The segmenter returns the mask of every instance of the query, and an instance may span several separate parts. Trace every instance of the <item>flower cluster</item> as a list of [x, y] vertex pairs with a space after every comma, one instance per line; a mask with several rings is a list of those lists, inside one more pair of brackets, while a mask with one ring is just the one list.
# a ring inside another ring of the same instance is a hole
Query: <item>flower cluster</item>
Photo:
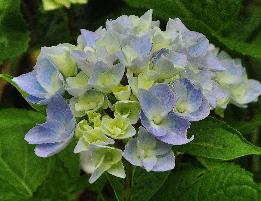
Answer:
[[190, 122], [202, 120], [207, 117], [212, 109], [218, 108], [225, 109], [229, 102], [244, 108], [249, 102], [256, 101], [261, 92], [261, 84], [255, 80], [248, 79], [240, 60], [230, 58], [226, 53], [217, 49], [203, 34], [188, 30], [179, 19], [169, 19], [165, 32], [160, 29], [158, 21], [152, 21], [152, 11], [150, 10], [140, 17], [134, 16], [122, 16], [114, 20], [108, 20], [105, 28], [100, 28], [94, 32], [82, 30], [77, 45], [61, 44], [51, 47], [43, 47], [33, 71], [12, 79], [21, 89], [28, 93], [27, 99], [30, 103], [47, 105], [47, 121], [34, 127], [26, 134], [25, 139], [28, 143], [36, 145], [35, 154], [41, 157], [48, 157], [62, 150], [71, 140], [74, 136], [79, 140], [73, 152], [81, 154], [82, 164], [83, 169], [91, 173], [90, 182], [94, 182], [105, 172], [124, 178], [125, 174], [122, 157], [133, 165], [142, 167], [148, 171], [167, 171], [173, 169], [175, 165], [175, 157], [171, 146], [185, 144], [193, 140], [193, 136], [187, 137], [187, 131], [190, 126]]

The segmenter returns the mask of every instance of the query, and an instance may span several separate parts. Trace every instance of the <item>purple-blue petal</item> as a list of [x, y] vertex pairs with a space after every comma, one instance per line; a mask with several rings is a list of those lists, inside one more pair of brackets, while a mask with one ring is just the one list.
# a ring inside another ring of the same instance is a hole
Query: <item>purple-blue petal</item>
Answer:
[[66, 142], [57, 143], [41, 144], [36, 146], [35, 150], [35, 154], [40, 157], [48, 157], [54, 155], [62, 150], [67, 146], [70, 141], [64, 141]]
[[138, 166], [142, 166], [142, 164], [141, 160], [138, 156], [137, 149], [137, 139], [130, 139], [126, 145], [125, 148], [123, 155], [123, 157], [133, 165]]
[[73, 121], [74, 123], [75, 120], [73, 116], [72, 112], [69, 106], [65, 101], [61, 95], [55, 95], [55, 96], [51, 98], [47, 108], [47, 120], [50, 121], [57, 121], [62, 123], [67, 124], [71, 121]]
[[59, 135], [61, 128], [60, 130], [61, 125], [60, 125], [55, 122], [45, 122], [47, 123], [40, 124], [29, 130], [25, 137], [25, 140], [30, 144], [34, 144], [51, 143], [60, 142], [64, 140], [63, 138], [64, 138], [63, 136]]
[[190, 126], [190, 123], [186, 120], [175, 115], [174, 113], [170, 112], [162, 121], [160, 124], [156, 124], [152, 121], [149, 120], [144, 114], [145, 113], [141, 113], [141, 122], [144, 127], [159, 140], [168, 144], [178, 145], [185, 144], [192, 140], [188, 139], [187, 138], [187, 130]]
[[41, 86], [36, 78], [36, 72], [34, 69], [34, 71], [21, 75], [12, 79], [22, 90], [31, 95], [36, 97], [43, 98], [46, 93], [46, 92], [42, 86]]
[[92, 47], [96, 46], [95, 45], [96, 39], [97, 41], [100, 37], [100, 35], [94, 32], [89, 31], [84, 29], [79, 30], [81, 31], [82, 40], [83, 40], [85, 46]]
[[76, 121], [69, 106], [65, 101], [61, 95], [56, 95], [51, 98], [47, 107], [47, 122], [39, 125], [33, 128], [26, 134], [25, 139], [29, 144], [37, 144], [35, 151], [36, 155], [43, 157], [47, 157], [55, 154], [61, 150], [69, 143], [73, 136], [76, 123]]
[[173, 152], [171, 150], [169, 153], [158, 158], [156, 165], [153, 167], [152, 171], [160, 172], [167, 171], [174, 169], [175, 165], [175, 157]]
[[150, 88], [149, 91], [150, 92], [160, 100], [161, 104], [165, 107], [166, 111], [171, 111], [175, 105], [176, 101], [175, 95], [171, 89], [168, 84], [157, 84]]

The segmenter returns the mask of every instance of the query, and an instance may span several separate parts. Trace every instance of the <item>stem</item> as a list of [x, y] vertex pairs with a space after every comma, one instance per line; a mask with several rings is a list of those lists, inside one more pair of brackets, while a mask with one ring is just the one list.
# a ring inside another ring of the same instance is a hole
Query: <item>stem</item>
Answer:
[[[253, 155], [252, 160], [252, 166], [253, 172], [257, 173], [258, 172], [260, 171], [260, 163], [259, 156], [257, 155]], [[252, 142], [256, 145], [258, 145], [259, 129], [258, 127], [253, 133], [252, 136]]]
[[132, 181], [133, 173], [132, 175], [133, 171], [132, 167], [129, 163], [125, 163], [126, 177], [125, 186], [124, 184], [123, 200], [126, 201], [130, 201], [131, 197], [131, 191]]

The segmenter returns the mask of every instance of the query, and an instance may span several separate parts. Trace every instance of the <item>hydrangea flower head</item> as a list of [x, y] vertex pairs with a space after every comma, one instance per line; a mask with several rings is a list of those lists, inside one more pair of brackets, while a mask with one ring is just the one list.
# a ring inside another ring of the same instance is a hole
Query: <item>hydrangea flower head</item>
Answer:
[[12, 79], [16, 84], [28, 94], [27, 101], [31, 103], [47, 105], [47, 122], [38, 125], [27, 133], [25, 138], [28, 143], [37, 145], [35, 151], [38, 156], [48, 157], [64, 149], [73, 137], [79, 140], [73, 152], [80, 153], [82, 169], [91, 174], [90, 183], [94, 182], [105, 172], [121, 178], [125, 177], [123, 160], [148, 171], [158, 172], [172, 170], [175, 166], [175, 157], [171, 147], [190, 143], [194, 137], [187, 135], [191, 122], [202, 120], [208, 116], [213, 109], [225, 109], [229, 103], [245, 108], [249, 103], [257, 100], [261, 93], [261, 86], [260, 82], [248, 78], [245, 70], [238, 59], [233, 59], [213, 45], [203, 34], [189, 30], [179, 19], [170, 19], [164, 32], [159, 28], [159, 21], [152, 21], [152, 9], [140, 17], [134, 16], [122, 16], [114, 20], [108, 20], [105, 27], [101, 27], [94, 32], [82, 29], [76, 45], [62, 44], [55, 46], [42, 48], [41, 52], [33, 71]]

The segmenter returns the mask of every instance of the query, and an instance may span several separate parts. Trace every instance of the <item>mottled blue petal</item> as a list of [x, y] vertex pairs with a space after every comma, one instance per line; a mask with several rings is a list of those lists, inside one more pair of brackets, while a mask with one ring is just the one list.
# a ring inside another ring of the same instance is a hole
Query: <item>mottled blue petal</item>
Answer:
[[208, 102], [203, 95], [200, 88], [197, 87], [193, 84], [192, 84], [190, 80], [186, 79], [179, 79], [174, 82], [172, 88], [173, 86], [173, 92], [174, 92], [177, 99], [176, 105], [173, 111], [177, 115], [190, 121], [197, 121], [203, 119], [209, 115], [210, 111], [210, 106]]
[[84, 45], [90, 47], [94, 47], [95, 45], [96, 39], [97, 41], [100, 37], [100, 35], [94, 32], [89, 31], [84, 29], [79, 30], [81, 31], [81, 34]]
[[141, 106], [142, 110], [147, 117], [153, 120], [158, 120], [160, 121], [163, 117], [167, 115], [169, 111], [165, 109], [160, 100], [160, 99], [148, 91], [143, 89], [139, 89], [138, 94], [139, 101]]
[[151, 39], [150, 35], [146, 35], [144, 36], [143, 36], [139, 38], [135, 38], [131, 40], [130, 45], [138, 54], [143, 55], [149, 54], [151, 50], [152, 46]]
[[60, 131], [60, 129], [59, 129], [61, 125], [60, 125], [56, 122], [45, 122], [47, 123], [40, 124], [28, 131], [28, 132], [25, 137], [25, 140], [30, 144], [34, 144], [51, 143], [60, 142], [64, 140], [64, 136], [59, 135]]
[[61, 95], [57, 95], [51, 99], [49, 105], [48, 103], [47, 112], [47, 120], [50, 121], [57, 121], [66, 124], [73, 120], [74, 123], [74, 118], [72, 112], [70, 108]]
[[176, 100], [175, 96], [173, 92], [169, 86], [167, 85], [169, 84], [157, 84], [150, 88], [149, 91], [150, 92], [159, 99], [161, 103], [167, 111], [171, 111], [174, 106], [175, 106]]
[[196, 57], [203, 56], [206, 54], [208, 49], [209, 43], [208, 39], [204, 37], [200, 37], [202, 38], [199, 38], [197, 42], [195, 43], [197, 44], [192, 45], [189, 49], [188, 51], [190, 56], [192, 57]]
[[171, 150], [169, 153], [159, 158], [158, 158], [157, 162], [153, 168], [152, 171], [160, 172], [164, 171], [168, 171], [174, 169], [175, 165], [175, 157], [173, 152]]
[[102, 62], [97, 62], [93, 70], [90, 78], [88, 82], [88, 84], [92, 86], [97, 89], [104, 91], [111, 91], [113, 87], [117, 86], [120, 82], [123, 76], [125, 69], [125, 67], [120, 63], [117, 64], [112, 66], [108, 66], [106, 63]]
[[175, 158], [173, 153], [171, 150], [171, 145], [167, 144], [164, 143], [158, 140], [150, 133], [142, 127], [139, 128], [138, 136], [135, 138], [130, 140], [125, 147], [124, 156], [124, 158], [132, 164], [134, 165], [143, 167], [146, 171], [167, 171], [174, 168], [175, 164]]
[[56, 154], [62, 150], [68, 145], [69, 141], [65, 141], [67, 142], [56, 143], [44, 144], [37, 145], [35, 149], [35, 154], [40, 157], [48, 157], [52, 156]]
[[133, 165], [138, 166], [142, 166], [142, 164], [141, 160], [138, 156], [137, 149], [137, 139], [130, 139], [126, 145], [125, 148], [124, 152], [123, 157]]
[[33, 144], [37, 144], [35, 151], [36, 154], [41, 157], [47, 157], [55, 154], [61, 150], [69, 143], [72, 138], [74, 134], [74, 130], [76, 122], [75, 118], [74, 118], [69, 106], [65, 101], [62, 96], [56, 95], [50, 99], [50, 101], [47, 107], [47, 122], [39, 125], [33, 128], [26, 134], [25, 139], [28, 143]]
[[159, 124], [156, 124], [145, 116], [143, 112], [141, 114], [141, 122], [144, 127], [158, 139], [163, 142], [170, 144], [177, 145], [185, 144], [192, 140], [187, 139], [187, 129], [189, 128], [190, 124], [188, 121], [177, 116], [173, 113], [169, 113], [168, 116], [163, 119], [162, 120]]
[[41, 86], [36, 78], [36, 72], [34, 69], [34, 71], [21, 75], [17, 77], [13, 78], [13, 80], [22, 90], [31, 95], [37, 97], [42, 98], [44, 97], [46, 92], [42, 86]]

